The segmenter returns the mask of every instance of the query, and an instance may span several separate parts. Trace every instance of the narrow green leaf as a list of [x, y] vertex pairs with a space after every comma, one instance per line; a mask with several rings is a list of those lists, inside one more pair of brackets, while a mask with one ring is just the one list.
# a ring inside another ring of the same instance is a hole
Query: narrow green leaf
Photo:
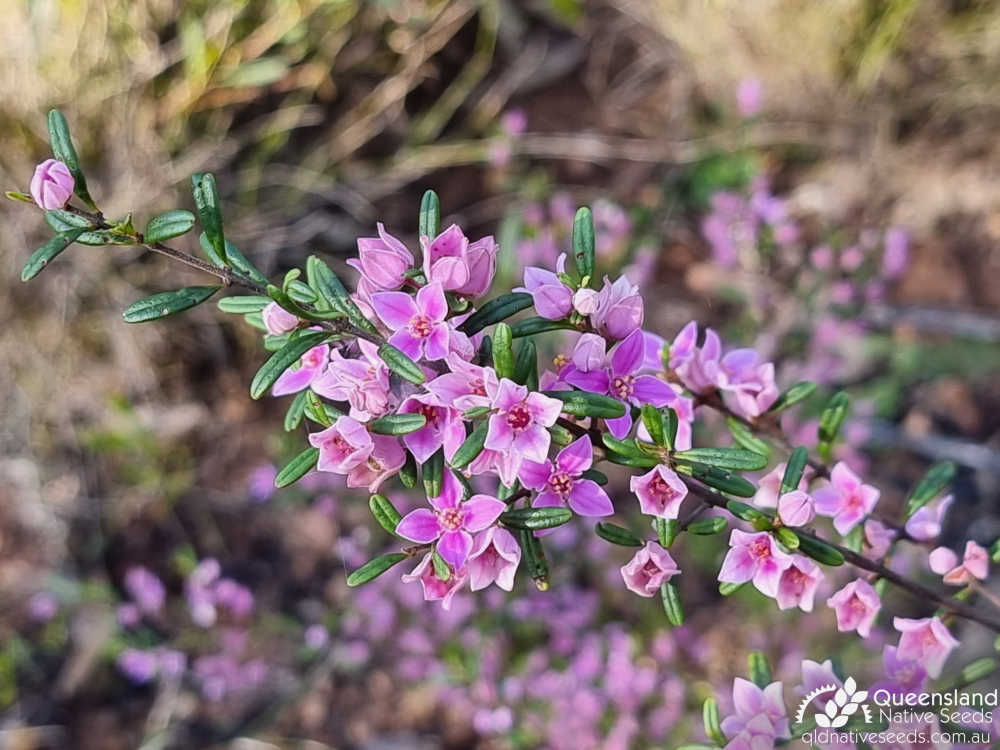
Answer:
[[72, 141], [66, 119], [58, 109], [52, 109], [48, 114], [48, 127], [50, 139], [50, 143], [54, 157], [66, 165], [74, 179], [74, 193], [91, 208], [96, 210], [96, 205], [89, 193], [84, 174], [79, 164], [78, 156]]
[[316, 393], [308, 389], [305, 392], [305, 400], [304, 411], [305, 415], [318, 424], [325, 428], [331, 427], [339, 416], [328, 413], [326, 404]]
[[950, 460], [933, 464], [914, 489], [907, 501], [905, 512], [907, 520], [918, 510], [936, 497], [943, 493], [954, 478], [956, 471], [956, 466]]
[[372, 514], [381, 526], [389, 533], [395, 535], [397, 526], [402, 518], [402, 516], [389, 499], [382, 495], [378, 494], [374, 494], [370, 496], [369, 505]]
[[749, 522], [755, 522], [761, 520], [766, 520], [770, 521], [770, 518], [757, 509], [745, 503], [735, 500], [731, 500], [727, 502], [726, 506], [729, 511], [742, 520]]
[[198, 305], [210, 298], [221, 286], [191, 286], [174, 291], [159, 293], [133, 303], [127, 307], [123, 313], [123, 319], [128, 323], [148, 322], [182, 312]]
[[262, 311], [272, 300], [268, 297], [253, 295], [239, 295], [220, 299], [217, 303], [218, 308], [223, 312], [234, 314], [247, 314]]
[[309, 447], [295, 457], [279, 471], [274, 482], [276, 488], [282, 488], [290, 485], [299, 480], [316, 466], [319, 456], [319, 449], [314, 447]]
[[563, 320], [551, 320], [539, 317], [533, 317], [515, 322], [511, 326], [512, 335], [515, 339], [558, 330], [574, 330], [574, 326], [568, 322]]
[[742, 583], [737, 584], [735, 583], [720, 583], [718, 588], [719, 592], [722, 596], [730, 596], [742, 588], [746, 584]]
[[423, 483], [425, 489], [425, 493], [428, 498], [435, 498], [441, 495], [442, 489], [444, 466], [444, 458], [443, 449], [439, 449], [421, 467]]
[[463, 412], [462, 416], [464, 420], [473, 420], [482, 418], [490, 414], [492, 410], [489, 406], [484, 406], [482, 407], [474, 407]]
[[514, 366], [514, 382], [527, 386], [529, 390], [534, 391], [538, 389], [538, 368], [536, 347], [533, 341], [529, 340], [520, 344], [518, 348]]
[[834, 566], [844, 565], [845, 559], [843, 555], [840, 551], [826, 543], [816, 539], [802, 535], [797, 534], [799, 541], [799, 546], [798, 551], [819, 562], [825, 565]]
[[735, 441], [743, 448], [758, 454], [767, 459], [771, 456], [771, 446], [766, 442], [758, 437], [742, 422], [730, 416], [727, 420], [727, 426]]
[[605, 457], [607, 461], [614, 464], [636, 468], [651, 468], [659, 463], [657, 459], [649, 456], [641, 455], [625, 455], [612, 451], [608, 451]]
[[634, 547], [643, 547], [643, 542], [638, 537], [629, 530], [623, 527], [614, 524], [603, 522], [598, 522], [595, 527], [595, 533], [604, 540], [616, 545]]
[[469, 435], [455, 453], [450, 464], [455, 468], [460, 469], [465, 467], [479, 456], [483, 452], [485, 440], [488, 432], [488, 422], [483, 422]]
[[435, 191], [429, 189], [425, 191], [422, 197], [419, 212], [419, 219], [418, 223], [419, 235], [433, 240], [439, 233], [440, 221], [440, 206], [438, 197]]
[[401, 413], [399, 414], [392, 414], [372, 421], [369, 425], [370, 431], [377, 434], [390, 435], [403, 435], [418, 431], [426, 426], [427, 419], [425, 415], [418, 413]]
[[426, 381], [426, 377], [419, 366], [403, 352], [391, 344], [385, 343], [379, 347], [378, 352], [379, 356], [391, 371], [407, 381], [420, 386]]
[[34, 199], [28, 194], [18, 191], [11, 191], [9, 190], [4, 192], [5, 197], [11, 200], [32, 204], [34, 203]]
[[407, 558], [407, 555], [403, 553], [388, 553], [375, 558], [350, 574], [347, 580], [347, 586], [354, 587], [369, 582], [381, 575], [394, 566]]
[[687, 464], [678, 466], [678, 470], [685, 469], [689, 472], [691, 476], [707, 485], [727, 494], [747, 498], [753, 497], [756, 492], [755, 486], [744, 478], [721, 469], [715, 467], [699, 464]]
[[294, 280], [287, 285], [286, 292], [296, 303], [310, 305], [316, 303], [318, 298], [316, 293], [302, 281]]
[[185, 210], [171, 210], [152, 218], [147, 224], [143, 237], [146, 242], [152, 244], [185, 234], [193, 228], [195, 221], [195, 215]]
[[673, 453], [673, 459], [687, 463], [697, 463], [709, 465], [721, 469], [747, 471], [754, 471], [762, 469], [767, 465], [767, 458], [755, 452], [742, 449], [732, 448], [697, 448]]
[[595, 235], [593, 215], [589, 207], [580, 207], [577, 212], [574, 219], [572, 239], [573, 253], [576, 266], [581, 278], [589, 280], [594, 274], [595, 264]]
[[748, 669], [750, 680], [760, 688], [765, 688], [773, 681], [772, 674], [767, 658], [761, 651], [751, 651], [748, 655]]
[[526, 508], [507, 511], [501, 515], [500, 520], [506, 525], [512, 528], [534, 530], [553, 528], [565, 524], [572, 519], [573, 513], [566, 507], [540, 507], [538, 508]]
[[680, 523], [675, 519], [667, 519], [655, 516], [653, 524], [660, 545], [665, 548], [670, 548], [678, 536], [680, 529]]
[[714, 698], [710, 697], [703, 702], [703, 722], [705, 733], [710, 739], [721, 747], [727, 744], [727, 739], [721, 728], [718, 704]]
[[593, 481], [602, 486], [606, 486], [609, 481], [607, 475], [600, 471], [595, 469], [588, 469], [582, 473], [581, 478], [584, 479]]
[[821, 414], [818, 433], [820, 438], [817, 449], [823, 460], [829, 462], [832, 457], [832, 447], [838, 436], [841, 427], [847, 416], [849, 409], [849, 395], [841, 390], [832, 397]]
[[680, 599], [679, 592], [676, 585], [669, 581], [661, 584], [661, 598], [668, 621], [673, 627], [680, 627], [684, 622], [684, 611]]
[[491, 325], [498, 323], [527, 308], [533, 304], [533, 297], [527, 293], [513, 292], [494, 299], [486, 303], [459, 326], [459, 330], [470, 336], [474, 335]]
[[44, 218], [49, 227], [59, 234], [81, 228], [85, 230], [75, 241], [79, 244], [91, 246], [106, 246], [112, 244], [134, 244], [133, 239], [104, 230], [95, 230], [91, 221], [85, 218], [64, 210], [50, 210], [44, 212]]
[[435, 575], [439, 580], [447, 582], [451, 577], [451, 570], [448, 564], [441, 556], [435, 547], [432, 551], [431, 556], [432, 563]]
[[266, 287], [269, 282], [266, 276], [253, 265], [242, 253], [239, 249], [228, 240], [225, 241], [226, 254], [229, 264], [233, 270], [250, 280], [262, 286]]
[[307, 351], [325, 342], [330, 337], [329, 333], [320, 331], [304, 333], [288, 341], [286, 345], [272, 355], [256, 373], [250, 387], [250, 394], [253, 399], [258, 399], [263, 396], [279, 377], [289, 368], [296, 364]]
[[779, 412], [803, 401], [811, 397], [817, 388], [817, 383], [809, 381], [804, 381], [795, 384], [781, 394], [768, 411], [771, 413]]
[[418, 479], [418, 472], [416, 462], [414, 456], [407, 450], [403, 467], [399, 470], [399, 478], [404, 487], [409, 489], [415, 487]]
[[536, 587], [539, 591], [546, 591], [549, 587], [549, 569], [541, 541], [531, 530], [519, 529], [517, 537], [522, 550], [526, 570], [535, 583]]
[[717, 534], [723, 531], [727, 528], [728, 524], [725, 518], [718, 516], [710, 518], [700, 519], [693, 522], [688, 526], [688, 532], [697, 535], [712, 535]]
[[672, 451], [676, 443], [676, 438], [679, 426], [679, 420], [676, 411], [670, 407], [666, 407], [662, 411], [663, 430], [666, 447]]
[[649, 434], [651, 439], [655, 444], [666, 447], [666, 435], [664, 431], [664, 427], [662, 414], [656, 407], [651, 404], [646, 404], [641, 407], [641, 417], [644, 425]]
[[607, 396], [578, 390], [576, 391], [544, 391], [543, 394], [552, 398], [557, 398], [563, 401], [563, 412], [576, 416], [583, 417], [612, 419], [624, 416], [626, 408], [623, 403]]
[[298, 428], [301, 424], [303, 419], [306, 400], [307, 391], [303, 390], [296, 394], [289, 407], [286, 413], [284, 423], [284, 429], [289, 432]]
[[191, 179], [193, 196], [199, 219], [213, 253], [224, 265], [228, 263], [219, 196], [215, 178], [212, 173], [202, 173], [193, 175]]
[[493, 347], [492, 354], [495, 371], [500, 378], [514, 379], [514, 357], [512, 346], [511, 328], [503, 322], [497, 324], [493, 336]]
[[808, 462], [808, 452], [806, 448], [802, 446], [798, 446], [792, 451], [786, 464], [786, 468], [780, 486], [780, 494], [784, 494], [798, 489], [804, 470]]
[[29, 258], [22, 270], [21, 277], [22, 282], [27, 282], [36, 276], [54, 259], [74, 242], [85, 231], [82, 229], [76, 229], [57, 234], [36, 250]]
[[791, 529], [787, 527], [780, 527], [774, 530], [774, 533], [779, 542], [789, 551], [796, 551], [800, 545], [800, 539], [796, 533]]

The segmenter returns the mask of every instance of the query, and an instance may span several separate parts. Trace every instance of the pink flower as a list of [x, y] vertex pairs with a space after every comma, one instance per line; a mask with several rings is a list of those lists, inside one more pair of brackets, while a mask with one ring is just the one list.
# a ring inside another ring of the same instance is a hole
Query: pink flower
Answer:
[[932, 572], [943, 576], [958, 565], [958, 555], [952, 550], [944, 546], [938, 547], [931, 551], [928, 558], [929, 566]]
[[397, 412], [401, 414], [416, 413], [424, 415], [427, 421], [424, 427], [403, 436], [403, 441], [418, 463], [424, 463], [443, 445], [445, 457], [449, 462], [466, 438], [464, 423], [458, 410], [444, 405], [433, 395], [426, 394], [412, 396], [406, 399]]
[[489, 406], [491, 402], [490, 394], [495, 393], [498, 387], [498, 379], [493, 369], [472, 364], [454, 355], [447, 357], [447, 364], [451, 371], [441, 375], [425, 384], [425, 388], [439, 399], [441, 403], [453, 404], [456, 409], [465, 410], [480, 407]]
[[541, 463], [546, 460], [551, 438], [546, 428], [556, 423], [562, 408], [562, 402], [535, 392], [529, 392], [527, 388], [505, 378], [500, 381], [491, 404], [494, 411], [489, 420], [485, 448], [502, 452], [510, 451], [520, 458], [532, 460]]
[[823, 579], [822, 569], [810, 559], [801, 555], [792, 555], [791, 563], [781, 574], [779, 581], [777, 593], [775, 598], [781, 611], [798, 606], [802, 611], [811, 612], [813, 608], [815, 592], [819, 584]]
[[526, 460], [521, 464], [519, 476], [526, 489], [541, 490], [533, 504], [535, 508], [568, 504], [575, 513], [585, 516], [605, 516], [614, 514], [614, 508], [606, 492], [595, 481], [581, 478], [582, 474], [591, 467], [593, 460], [592, 444], [587, 436], [583, 436], [561, 450], [554, 461], [547, 460], [543, 463]]
[[[988, 574], [989, 558], [988, 551], [975, 542], [970, 540], [965, 547], [962, 563], [957, 565], [957, 556], [947, 572], [943, 573], [943, 582], [950, 585], [966, 585], [974, 579], [985, 580]], [[932, 569], [939, 572], [934, 566], [933, 554], [943, 548], [939, 548], [932, 553]]]
[[37, 205], [44, 210], [55, 210], [62, 209], [69, 200], [73, 193], [75, 181], [67, 166], [62, 162], [55, 159], [48, 159], [37, 166], [30, 183], [30, 192]]
[[794, 527], [804, 526], [812, 521], [815, 516], [814, 502], [811, 496], [802, 490], [794, 490], [781, 496], [778, 501], [778, 517], [784, 525]]
[[897, 227], [888, 229], [885, 235], [881, 271], [882, 277], [887, 280], [894, 280], [900, 277], [906, 269], [909, 256], [909, 237], [905, 230]]
[[298, 317], [287, 311], [275, 302], [271, 302], [262, 311], [262, 320], [269, 334], [279, 336], [292, 331], [298, 327], [299, 321]]
[[295, 369], [288, 369], [279, 377], [272, 388], [272, 395], [276, 397], [298, 392], [308, 387], [321, 376], [327, 366], [330, 349], [328, 345], [323, 344], [309, 350], [302, 356], [298, 365]]
[[667, 383], [652, 375], [640, 375], [645, 359], [646, 346], [643, 331], [636, 329], [613, 348], [606, 367], [603, 354], [604, 341], [598, 337], [586, 334], [580, 337], [573, 354], [572, 363], [561, 375], [563, 380], [583, 390], [610, 396], [626, 403], [626, 414], [619, 418], [605, 420], [609, 430], [618, 440], [626, 436], [632, 427], [632, 416], [627, 406], [649, 404], [660, 407], [676, 403], [680, 397]]
[[[731, 722], [729, 732], [733, 732], [736, 725], [740, 727], [727, 743], [724, 750], [773, 750], [776, 746], [776, 735], [774, 727], [768, 718], [762, 714], [746, 719], [740, 719], [738, 725]], [[726, 717], [723, 725], [731, 719], [737, 717]]]
[[770, 597], [776, 597], [782, 572], [792, 564], [791, 556], [779, 549], [770, 534], [764, 532], [756, 533], [748, 533], [735, 529], [731, 532], [729, 549], [717, 579], [722, 582], [741, 584], [752, 580], [755, 587], [762, 593]]
[[495, 582], [501, 589], [512, 591], [515, 573], [521, 558], [520, 546], [510, 532], [498, 526], [491, 526], [476, 536], [474, 545], [468, 561], [470, 587], [472, 591], [478, 591]]
[[668, 519], [676, 519], [682, 503], [688, 492], [687, 487], [677, 474], [663, 464], [659, 464], [642, 476], [630, 478], [630, 489], [638, 497], [642, 513]]
[[153, 573], [144, 567], [138, 566], [128, 569], [124, 579], [124, 587], [134, 601], [140, 611], [149, 614], [154, 614], [162, 608], [166, 597], [166, 591], [161, 580]]
[[505, 111], [500, 119], [501, 129], [507, 134], [513, 136], [519, 135], [525, 131], [527, 124], [527, 118], [525, 110], [518, 108]]
[[739, 114], [745, 118], [752, 117], [760, 112], [762, 106], [763, 96], [763, 88], [761, 82], [758, 78], [750, 77], [741, 80], [738, 86], [736, 95]]
[[566, 254], [562, 252], [556, 262], [556, 272], [536, 267], [526, 267], [524, 271], [524, 286], [514, 289], [515, 292], [524, 292], [532, 295], [535, 309], [539, 316], [547, 319], [556, 320], [564, 318], [573, 310], [573, 290], [561, 280], [558, 275], [565, 272]]
[[348, 260], [347, 263], [361, 272], [364, 278], [375, 288], [381, 291], [399, 290], [404, 284], [406, 279], [405, 273], [414, 266], [414, 257], [402, 242], [387, 232], [382, 223], [377, 223], [378, 238], [357, 238], [358, 258]]
[[939, 677], [949, 654], [958, 643], [938, 617], [919, 619], [910, 619], [895, 617], [892, 624], [901, 634], [896, 655], [899, 660], [916, 662], [923, 665], [928, 675], [933, 678]]
[[612, 284], [607, 276], [604, 280], [604, 285], [599, 293], [596, 311], [590, 317], [591, 322], [600, 334], [610, 339], [623, 339], [642, 326], [644, 315], [643, 301], [637, 286], [623, 276]]
[[861, 637], [865, 638], [869, 636], [873, 624], [881, 608], [881, 601], [875, 589], [866, 581], [862, 579], [856, 579], [842, 588], [827, 600], [827, 605], [835, 610], [838, 623], [838, 630], [842, 632], [856, 630]]
[[415, 298], [404, 292], [381, 292], [372, 295], [372, 301], [376, 314], [394, 332], [388, 342], [415, 360], [425, 357], [429, 360], [445, 359], [449, 352], [449, 327], [445, 321], [448, 313], [448, 306], [441, 283], [433, 282], [418, 291]]
[[372, 438], [364, 425], [350, 416], [341, 416], [332, 426], [322, 431], [310, 434], [309, 439], [310, 444], [319, 449], [318, 470], [342, 474], [346, 474], [367, 460], [372, 453], [374, 446]]
[[[722, 728], [725, 734], [731, 736], [742, 732], [759, 717], [766, 719], [771, 727], [771, 737], [787, 737], [789, 733], [789, 723], [783, 697], [783, 684], [779, 682], [772, 682], [767, 687], [762, 689], [752, 682], [742, 678], [735, 678], [733, 688], [734, 715], [727, 717], [722, 723]], [[765, 733], [761, 724], [760, 731]], [[757, 747], [751, 743], [750, 747]]]
[[346, 483], [348, 487], [365, 487], [370, 492], [375, 492], [386, 479], [399, 471], [405, 463], [406, 453], [396, 438], [383, 435], [372, 435], [372, 451], [366, 460], [356, 466], [348, 473]]
[[681, 571], [667, 550], [652, 541], [648, 541], [645, 546], [639, 549], [628, 563], [621, 568], [621, 573], [627, 588], [637, 594], [644, 597], [652, 597], [658, 592], [662, 584], [668, 581]]
[[468, 298], [477, 298], [486, 293], [491, 285], [495, 272], [498, 247], [492, 236], [485, 237], [471, 244], [457, 225], [451, 225], [432, 240], [425, 237], [420, 238], [424, 254], [424, 271], [429, 283], [439, 282], [443, 289]]
[[492, 525], [506, 508], [506, 503], [482, 494], [473, 496], [466, 502], [462, 502], [463, 487], [450, 471], [445, 471], [441, 495], [428, 499], [434, 510], [422, 508], [410, 512], [398, 522], [396, 531], [400, 536], [418, 543], [428, 543], [437, 541], [437, 551], [444, 560], [457, 570], [463, 568], [473, 547], [472, 533], [481, 531]]
[[358, 342], [362, 357], [355, 359], [345, 358], [339, 350], [332, 351], [326, 371], [311, 383], [312, 390], [317, 394], [335, 401], [347, 401], [350, 405], [350, 416], [364, 422], [386, 415], [394, 408], [396, 401], [390, 389], [389, 373], [388, 369], [377, 353], [377, 346], [363, 339]]
[[926, 541], [931, 540], [939, 536], [941, 532], [943, 520], [955, 498], [949, 494], [933, 505], [926, 505], [917, 510], [907, 521], [905, 525], [905, 530], [908, 535], [919, 541]]
[[414, 570], [401, 576], [401, 580], [407, 583], [415, 581], [420, 581], [425, 601], [441, 601], [444, 609], [449, 611], [455, 593], [463, 586], [468, 577], [468, 572], [464, 570], [452, 571], [447, 581], [443, 581], [437, 577], [433, 566], [431, 553], [427, 553]]
[[759, 356], [753, 349], [737, 349], [727, 353], [719, 363], [716, 375], [716, 383], [721, 391], [724, 402], [735, 413], [748, 419], [754, 419], [764, 412], [777, 400], [779, 393], [775, 380], [773, 363], [760, 361]]
[[697, 322], [691, 321], [680, 331], [669, 347], [669, 366], [676, 374], [684, 385], [695, 393], [702, 393], [716, 387], [721, 353], [721, 341], [713, 329], [706, 329], [704, 342], [701, 347], [697, 346]]
[[[753, 503], [759, 507], [774, 508], [778, 507], [778, 497], [782, 480], [786, 469], [786, 463], [780, 463], [758, 481], [758, 488], [753, 498]], [[811, 467], [806, 466], [798, 484], [798, 490], [807, 491], [810, 481], [815, 472]]]
[[843, 462], [839, 462], [832, 468], [829, 485], [817, 490], [813, 494], [817, 513], [834, 518], [834, 526], [840, 535], [846, 535], [873, 510], [878, 501], [880, 493], [875, 487], [862, 483], [861, 479]]
[[871, 556], [877, 559], [884, 557], [888, 552], [893, 540], [896, 536], [897, 532], [881, 522], [874, 519], [868, 519], [864, 527], [865, 541], [869, 549]]

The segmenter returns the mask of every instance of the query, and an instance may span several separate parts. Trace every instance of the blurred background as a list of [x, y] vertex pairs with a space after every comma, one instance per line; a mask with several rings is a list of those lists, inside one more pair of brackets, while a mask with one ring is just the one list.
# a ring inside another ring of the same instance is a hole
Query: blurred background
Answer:
[[[816, 379], [822, 393], [785, 425], [798, 440], [812, 445], [822, 395], [846, 387], [855, 406], [842, 456], [882, 490], [888, 516], [931, 462], [949, 458], [960, 466], [943, 542], [996, 539], [1000, 452], [1000, 145], [1000, 9], [985, 0], [737, 0], [708, 3], [679, 0], [266, 0], [175, 3], [168, 0], [5, 0], [0, 28], [0, 181], [5, 189], [26, 190], [34, 164], [49, 156], [44, 113], [56, 105], [66, 113], [92, 190], [106, 215], [146, 218], [173, 207], [190, 208], [189, 174], [209, 169], [218, 175], [229, 239], [272, 276], [318, 252], [352, 281], [344, 261], [379, 220], [413, 245], [422, 190], [435, 188], [446, 216], [473, 238], [493, 233], [503, 246], [499, 289], [519, 281], [522, 265], [550, 265], [565, 248], [575, 206], [594, 206], [602, 270], [629, 274], [647, 293], [646, 327], [669, 339], [690, 319], [716, 327], [728, 343], [754, 345], [778, 364], [779, 384]], [[386, 546], [361, 497], [319, 477], [273, 494], [273, 469], [300, 450], [303, 437], [280, 430], [286, 402], [248, 400], [245, 386], [265, 355], [254, 330], [207, 305], [182, 318], [135, 328], [121, 323], [121, 308], [142, 296], [202, 278], [132, 249], [77, 247], [29, 286], [18, 281], [23, 261], [47, 234], [39, 212], [9, 201], [1, 205], [0, 476], [0, 745], [4, 748], [668, 748], [700, 737], [700, 700], [732, 683], [751, 648], [765, 649], [788, 686], [796, 685], [803, 656], [821, 661], [844, 649], [829, 614], [780, 613], [750, 592], [722, 600], [712, 583], [722, 543], [679, 550], [689, 625], [669, 631], [658, 602], [636, 599], [619, 584], [620, 555], [582, 527], [557, 534], [554, 587], [547, 593], [465, 595], [445, 614], [392, 574], [359, 591], [347, 591], [344, 574]], [[842, 655], [855, 673], [878, 670], [882, 642], [877, 636]], [[969, 658], [991, 645], [985, 633], [959, 629]], [[917, 616], [920, 604], [889, 595], [892, 611]]]

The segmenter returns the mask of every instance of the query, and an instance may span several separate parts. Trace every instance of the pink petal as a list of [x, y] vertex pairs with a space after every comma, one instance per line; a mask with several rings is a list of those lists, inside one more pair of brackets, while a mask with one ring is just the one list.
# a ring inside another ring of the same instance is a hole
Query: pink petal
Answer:
[[418, 291], [416, 297], [416, 305], [419, 310], [433, 321], [438, 322], [443, 321], [447, 315], [448, 311], [448, 307], [444, 292], [440, 283], [433, 282], [429, 284]]
[[589, 372], [584, 372], [579, 370], [575, 370], [566, 374], [563, 379], [570, 384], [585, 391], [593, 393], [604, 394], [608, 392], [609, 382], [609, 378], [607, 374], [604, 370], [593, 370]]
[[499, 500], [485, 495], [475, 495], [462, 505], [465, 516], [464, 528], [471, 532], [477, 532], [487, 528], [506, 510], [506, 504]]
[[437, 517], [430, 509], [422, 508], [410, 512], [399, 521], [396, 528], [397, 534], [411, 541], [419, 543], [428, 543], [437, 539], [440, 534], [440, 528]]
[[372, 295], [372, 304], [378, 317], [392, 330], [398, 330], [405, 327], [413, 317], [418, 314], [417, 306], [411, 296], [403, 292], [381, 292]]
[[307, 387], [318, 374], [319, 368], [300, 367], [295, 370], [286, 370], [277, 380], [272, 388], [272, 395], [276, 397], [298, 392]]
[[468, 265], [461, 257], [446, 257], [433, 262], [430, 267], [429, 280], [434, 283], [439, 285], [448, 290], [457, 290], [469, 283], [470, 275]]
[[611, 372], [613, 376], [621, 376], [634, 374], [640, 368], [645, 352], [645, 345], [642, 330], [635, 330], [616, 346], [615, 350], [611, 356]]
[[634, 384], [633, 400], [643, 404], [651, 404], [657, 407], [666, 406], [677, 399], [677, 395], [667, 383], [651, 375], [645, 375], [637, 378]]
[[409, 357], [415, 361], [421, 359], [423, 340], [415, 337], [405, 328], [401, 328], [394, 333], [389, 339], [389, 343], [397, 348]]
[[428, 360], [440, 360], [446, 358], [449, 353], [450, 328], [445, 324], [441, 323], [436, 325], [433, 329], [430, 336], [425, 340], [424, 349], [425, 355]]
[[545, 486], [554, 468], [549, 460], [543, 463], [528, 460], [524, 460], [521, 464], [518, 474], [519, 479], [524, 487], [534, 490], [540, 490]]
[[451, 470], [446, 469], [443, 473], [441, 494], [435, 497], [428, 498], [429, 502], [438, 511], [457, 508], [461, 502], [464, 491], [464, 487]]
[[631, 429], [633, 421], [631, 414], [627, 409], [625, 415], [619, 418], [605, 420], [608, 429], [615, 438], [620, 440], [625, 438]]
[[754, 561], [745, 547], [733, 547], [728, 552], [718, 576], [719, 582], [736, 583], [744, 583], [752, 579], [754, 574]]
[[583, 436], [561, 450], [557, 457], [556, 462], [560, 469], [572, 475], [578, 475], [590, 468], [593, 462], [593, 448], [589, 437]]
[[473, 540], [470, 534], [465, 531], [459, 530], [446, 532], [442, 534], [437, 544], [437, 551], [444, 560], [456, 570], [464, 567], [472, 548]]
[[577, 514], [583, 516], [606, 516], [614, 514], [614, 507], [606, 492], [595, 482], [591, 480], [578, 480], [574, 484], [569, 496], [569, 506]]

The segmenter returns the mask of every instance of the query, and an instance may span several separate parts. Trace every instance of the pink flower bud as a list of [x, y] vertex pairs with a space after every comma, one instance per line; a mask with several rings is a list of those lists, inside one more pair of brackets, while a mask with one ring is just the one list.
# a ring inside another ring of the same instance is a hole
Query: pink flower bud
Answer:
[[809, 523], [815, 516], [814, 500], [806, 493], [800, 490], [794, 490], [781, 496], [778, 502], [778, 516], [784, 525], [794, 527], [803, 526]]
[[359, 256], [357, 260], [351, 260], [347, 263], [358, 269], [369, 282], [380, 291], [393, 291], [402, 287], [405, 281], [404, 273], [414, 265], [414, 257], [402, 242], [387, 232], [380, 222], [377, 226], [379, 237], [373, 238], [358, 238], [357, 243]]
[[38, 206], [45, 210], [55, 210], [63, 208], [73, 194], [75, 181], [68, 168], [64, 163], [55, 159], [48, 159], [37, 166], [30, 184], [30, 192]]
[[263, 322], [267, 330], [271, 335], [278, 336], [292, 331], [298, 326], [299, 320], [295, 315], [285, 310], [275, 302], [271, 302], [261, 312]]

